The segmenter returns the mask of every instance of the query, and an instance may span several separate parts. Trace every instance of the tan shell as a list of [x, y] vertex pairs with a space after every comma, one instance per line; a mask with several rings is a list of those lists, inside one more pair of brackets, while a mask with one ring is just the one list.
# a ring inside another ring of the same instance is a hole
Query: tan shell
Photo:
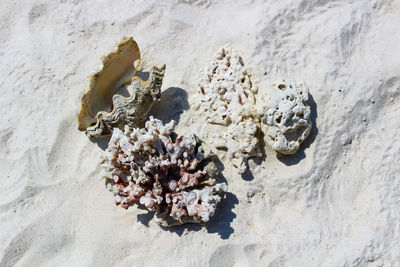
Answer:
[[82, 104], [79, 116], [79, 130], [84, 131], [89, 127], [93, 125], [96, 121], [95, 117], [99, 111], [111, 111], [112, 101], [112, 97], [114, 90], [122, 85], [127, 79], [135, 74], [140, 64], [141, 59], [139, 47], [132, 37], [121, 41], [117, 46], [117, 50], [107, 55], [103, 60], [103, 68], [97, 73], [90, 77], [89, 88], [88, 92], [83, 96], [81, 102]]
[[[79, 124], [78, 129], [85, 132], [90, 137], [99, 137], [110, 135], [115, 127], [121, 128], [125, 125], [132, 127], [143, 127], [148, 111], [153, 103], [160, 98], [161, 86], [165, 69], [165, 65], [161, 68], [153, 67], [150, 72], [149, 79], [145, 81], [138, 77], [134, 76], [141, 63], [140, 50], [133, 38], [123, 39], [117, 46], [116, 50], [103, 59], [103, 67], [100, 71], [93, 75], [90, 79], [88, 92], [83, 96], [81, 101], [82, 105], [78, 120]], [[130, 97], [125, 97], [114, 92], [126, 83], [133, 87], [133, 93]]]

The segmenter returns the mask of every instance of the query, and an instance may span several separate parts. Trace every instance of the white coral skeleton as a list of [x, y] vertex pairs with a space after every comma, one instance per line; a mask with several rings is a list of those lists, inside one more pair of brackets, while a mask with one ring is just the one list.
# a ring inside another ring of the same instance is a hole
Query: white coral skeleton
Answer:
[[303, 141], [309, 136], [312, 125], [310, 117], [311, 111], [308, 101], [308, 89], [303, 82], [281, 81], [271, 86], [272, 91], [260, 96], [258, 91], [251, 81], [250, 75], [244, 67], [243, 61], [236, 51], [228, 44], [220, 48], [211, 62], [201, 73], [197, 93], [193, 98], [193, 108], [200, 116], [205, 118], [208, 125], [202, 129], [200, 137], [209, 140], [210, 145], [226, 155], [228, 160], [232, 162], [234, 166], [238, 168], [239, 173], [244, 173], [248, 167], [248, 159], [252, 157], [261, 157], [259, 139], [263, 131], [267, 143], [277, 152], [283, 154], [295, 154]]
[[126, 209], [133, 204], [139, 204], [151, 211], [156, 211], [159, 224], [167, 226], [189, 222], [207, 222], [215, 212], [217, 204], [221, 201], [221, 193], [227, 190], [226, 183], [217, 184], [215, 179], [217, 171], [215, 166], [202, 151], [199, 140], [194, 137], [189, 139], [179, 135], [175, 140], [171, 137], [175, 124], [174, 120], [164, 126], [160, 120], [150, 117], [143, 129], [125, 127], [124, 132], [115, 127], [108, 147], [105, 152], [103, 167], [100, 177], [107, 179], [109, 189], [114, 193], [116, 204]]
[[259, 119], [255, 109], [257, 88], [251, 82], [250, 75], [244, 67], [243, 61], [236, 51], [229, 44], [219, 49], [211, 63], [201, 72], [200, 77], [197, 94], [193, 96], [194, 102], [194, 110], [198, 113], [205, 117], [206, 121], [210, 124], [208, 128], [204, 130], [201, 137], [208, 140], [212, 140], [211, 145], [222, 151], [227, 151], [227, 157], [238, 169], [239, 173], [244, 173], [248, 167], [248, 159], [251, 157], [260, 157], [261, 155], [258, 143], [259, 125]]
[[270, 88], [274, 91], [264, 96], [263, 106], [259, 110], [266, 141], [273, 149], [282, 154], [295, 154], [299, 148], [301, 143], [309, 136], [312, 125], [310, 117], [311, 113], [311, 109], [308, 103], [309, 94], [307, 86], [303, 82], [287, 81], [283, 80], [275, 83]]

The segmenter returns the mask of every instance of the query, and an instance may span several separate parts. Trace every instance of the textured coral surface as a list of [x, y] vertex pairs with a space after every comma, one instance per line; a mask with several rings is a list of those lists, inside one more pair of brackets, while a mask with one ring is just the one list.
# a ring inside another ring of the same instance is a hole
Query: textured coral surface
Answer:
[[237, 52], [228, 44], [218, 49], [218, 50], [211, 62], [201, 71], [199, 80], [198, 91], [192, 98], [194, 103], [193, 109], [209, 124], [204, 127], [201, 136], [211, 141], [210, 145], [219, 150], [226, 151], [227, 157], [239, 171], [240, 173], [244, 173], [249, 166], [247, 162], [250, 157], [261, 157], [258, 141], [259, 135], [259, 120], [255, 110], [256, 97], [257, 89], [251, 81], [250, 75], [245, 68], [243, 61]]
[[217, 170], [213, 163], [202, 153], [201, 144], [194, 136], [191, 140], [179, 135], [173, 141], [171, 137], [175, 124], [174, 120], [164, 126], [161, 121], [150, 117], [143, 128], [137, 128], [131, 129], [126, 125], [123, 133], [120, 129], [115, 128], [108, 147], [105, 152], [105, 159], [100, 177], [109, 180], [108, 188], [115, 194], [115, 203], [126, 209], [132, 204], [139, 203], [151, 211], [156, 211], [160, 223], [165, 225], [178, 224], [189, 222], [207, 222], [215, 212], [216, 206], [221, 200], [219, 193], [227, 190], [226, 183], [216, 184]]
[[[208, 139], [215, 150], [225, 151], [220, 153], [233, 163], [242, 175], [248, 168], [248, 158], [262, 158], [263, 143], [259, 141], [264, 135], [268, 144], [276, 151], [283, 154], [295, 154], [303, 141], [309, 136], [312, 126], [310, 115], [311, 109], [308, 100], [309, 91], [304, 83], [284, 80], [276, 84], [270, 84], [259, 95], [257, 88], [250, 79], [250, 75], [244, 66], [243, 60], [229, 43], [219, 49], [207, 67], [201, 70], [197, 94], [192, 97], [193, 109], [207, 124], [202, 128], [201, 135], [204, 139]], [[257, 115], [256, 106], [258, 111]]]
[[309, 91], [306, 85], [302, 82], [288, 81], [282, 80], [271, 85], [271, 90], [261, 97], [264, 97], [262, 105], [259, 109], [259, 113], [262, 123], [267, 127], [262, 127], [268, 144], [275, 150], [283, 154], [294, 154], [299, 148], [301, 144], [309, 135], [312, 127], [311, 117], [311, 109], [308, 102], [309, 96]]

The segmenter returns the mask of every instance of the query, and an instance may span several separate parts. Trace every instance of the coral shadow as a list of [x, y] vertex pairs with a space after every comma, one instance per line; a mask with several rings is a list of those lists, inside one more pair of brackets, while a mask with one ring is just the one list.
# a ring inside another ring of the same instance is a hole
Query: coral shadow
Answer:
[[[239, 203], [238, 198], [234, 194], [230, 192], [225, 192], [225, 197], [217, 208], [215, 215], [211, 218], [206, 227], [208, 233], [218, 233], [221, 239], [229, 239], [230, 235], [234, 232], [234, 228], [230, 226], [232, 221], [236, 218], [236, 214], [232, 211], [237, 204]], [[217, 156], [212, 158], [218, 170], [219, 176], [219, 182], [223, 182], [227, 183], [226, 179], [222, 173], [225, 168], [223, 164]]]
[[319, 131], [318, 129], [316, 120], [318, 116], [317, 107], [317, 105], [313, 98], [311, 94], [309, 94], [309, 100], [308, 100], [311, 108], [311, 112], [310, 117], [312, 124], [312, 128], [309, 136], [301, 145], [299, 149], [295, 154], [291, 155], [285, 155], [278, 153], [277, 154], [277, 159], [283, 163], [288, 166], [294, 165], [298, 163], [306, 157], [304, 152], [306, 148], [309, 148], [310, 146], [314, 141]]
[[180, 117], [184, 110], [188, 110], [189, 108], [188, 100], [188, 96], [187, 92], [183, 89], [178, 87], [170, 87], [161, 93], [161, 98], [159, 102], [154, 103], [149, 112], [149, 116], [154, 116], [154, 117], [163, 121], [164, 124], [172, 120], [179, 121]]
[[[144, 213], [138, 213], [137, 216], [137, 221], [141, 223], [147, 227], [149, 226], [149, 222], [154, 218], [155, 214], [155, 212], [154, 211], [150, 211], [142, 207], [138, 206], [137, 205], [138, 209], [143, 210], [148, 212]], [[132, 204], [131, 206], [133, 206]]]
[[[229, 192], [226, 192], [221, 202], [217, 207], [216, 214], [212, 217], [208, 223], [203, 223], [199, 224], [195, 223], [189, 223], [182, 225], [167, 227], [160, 226], [163, 229], [175, 233], [181, 237], [185, 231], [197, 231], [205, 227], [208, 233], [218, 233], [222, 239], [228, 239], [235, 230], [230, 225], [237, 215], [232, 211], [239, 202], [237, 197], [233, 194]], [[180, 116], [184, 111], [189, 109], [188, 96], [187, 92], [183, 89], [178, 87], [170, 87], [162, 92], [160, 101], [153, 104], [149, 111], [148, 116], [152, 116], [163, 121], [164, 124], [174, 119], [177, 123], [180, 119]], [[137, 206], [138, 208], [147, 212], [137, 214], [137, 220], [145, 226], [148, 227], [150, 221], [155, 217], [155, 212], [149, 211], [143, 207]], [[226, 180], [222, 173], [224, 166], [217, 156], [213, 156], [213, 160], [217, 167], [219, 175], [218, 182], [226, 182]], [[94, 143], [96, 143], [104, 151], [107, 147], [111, 136], [102, 137], [103, 138], [89, 139]], [[121, 88], [119, 94], [126, 95], [130, 95], [126, 88]]]
[[249, 169], [251, 168], [247, 168], [245, 172], [242, 174], [241, 175], [242, 179], [246, 181], [250, 181], [254, 180], [255, 177], [254, 176], [251, 170]]
[[[258, 166], [264, 163], [266, 159], [265, 145], [266, 146], [265, 142], [264, 141], [264, 133], [260, 131], [258, 139], [259, 139], [259, 145], [261, 156], [262, 157], [257, 157], [249, 158], [249, 161], [251, 160], [253, 162]], [[248, 167], [244, 173], [242, 174], [241, 175], [242, 179], [246, 181], [250, 181], [254, 180], [254, 176], [250, 168], [250, 166], [248, 166]], [[249, 163], [248, 161], [248, 165], [250, 165], [250, 161]]]
[[221, 238], [225, 240], [229, 238], [234, 232], [234, 228], [230, 226], [235, 217], [236, 219], [236, 214], [232, 211], [239, 201], [237, 197], [233, 194], [227, 191], [224, 198], [221, 202], [217, 207], [215, 215], [211, 217], [209, 222], [205, 223], [190, 223], [169, 227], [160, 226], [163, 229], [175, 233], [179, 236], [182, 236], [185, 232], [200, 231], [204, 226], [208, 233], [218, 233]]
[[221, 239], [228, 239], [234, 232], [234, 228], [230, 225], [236, 217], [236, 214], [232, 211], [239, 202], [237, 197], [233, 193], [227, 192], [225, 195], [225, 199], [223, 200], [218, 208], [218, 210], [214, 216], [210, 220], [206, 227], [208, 233], [218, 233]]

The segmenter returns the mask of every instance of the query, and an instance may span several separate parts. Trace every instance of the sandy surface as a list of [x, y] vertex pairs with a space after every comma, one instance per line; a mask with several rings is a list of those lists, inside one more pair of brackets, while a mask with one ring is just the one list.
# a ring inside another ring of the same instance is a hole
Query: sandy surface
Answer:
[[[399, 115], [400, 71], [400, 1], [369, 0], [349, 1], [306, 0], [300, 1], [224, 1], [202, 0], [148, 1], [8, 1], [2, 1], [0, 8], [0, 266], [325, 266], [400, 266], [400, 120]], [[312, 97], [313, 132], [295, 156], [277, 157], [274, 151], [266, 147], [264, 161], [250, 162], [251, 171], [242, 177], [223, 159], [223, 174], [229, 185], [229, 193], [215, 216], [206, 226], [187, 225], [165, 230], [151, 221], [151, 215], [135, 207], [125, 210], [115, 206], [112, 195], [97, 178], [102, 150], [106, 142], [92, 143], [77, 127], [80, 98], [87, 88], [89, 75], [99, 69], [101, 56], [108, 54], [123, 36], [133, 36], [142, 50], [144, 67], [167, 65], [163, 88], [163, 101], [154, 110], [154, 115], [164, 120], [179, 119], [177, 132], [189, 134], [201, 126], [190, 110], [190, 97], [196, 89], [196, 77], [220, 46], [228, 42], [240, 53], [261, 93], [267, 80], [282, 77], [307, 81]]]

